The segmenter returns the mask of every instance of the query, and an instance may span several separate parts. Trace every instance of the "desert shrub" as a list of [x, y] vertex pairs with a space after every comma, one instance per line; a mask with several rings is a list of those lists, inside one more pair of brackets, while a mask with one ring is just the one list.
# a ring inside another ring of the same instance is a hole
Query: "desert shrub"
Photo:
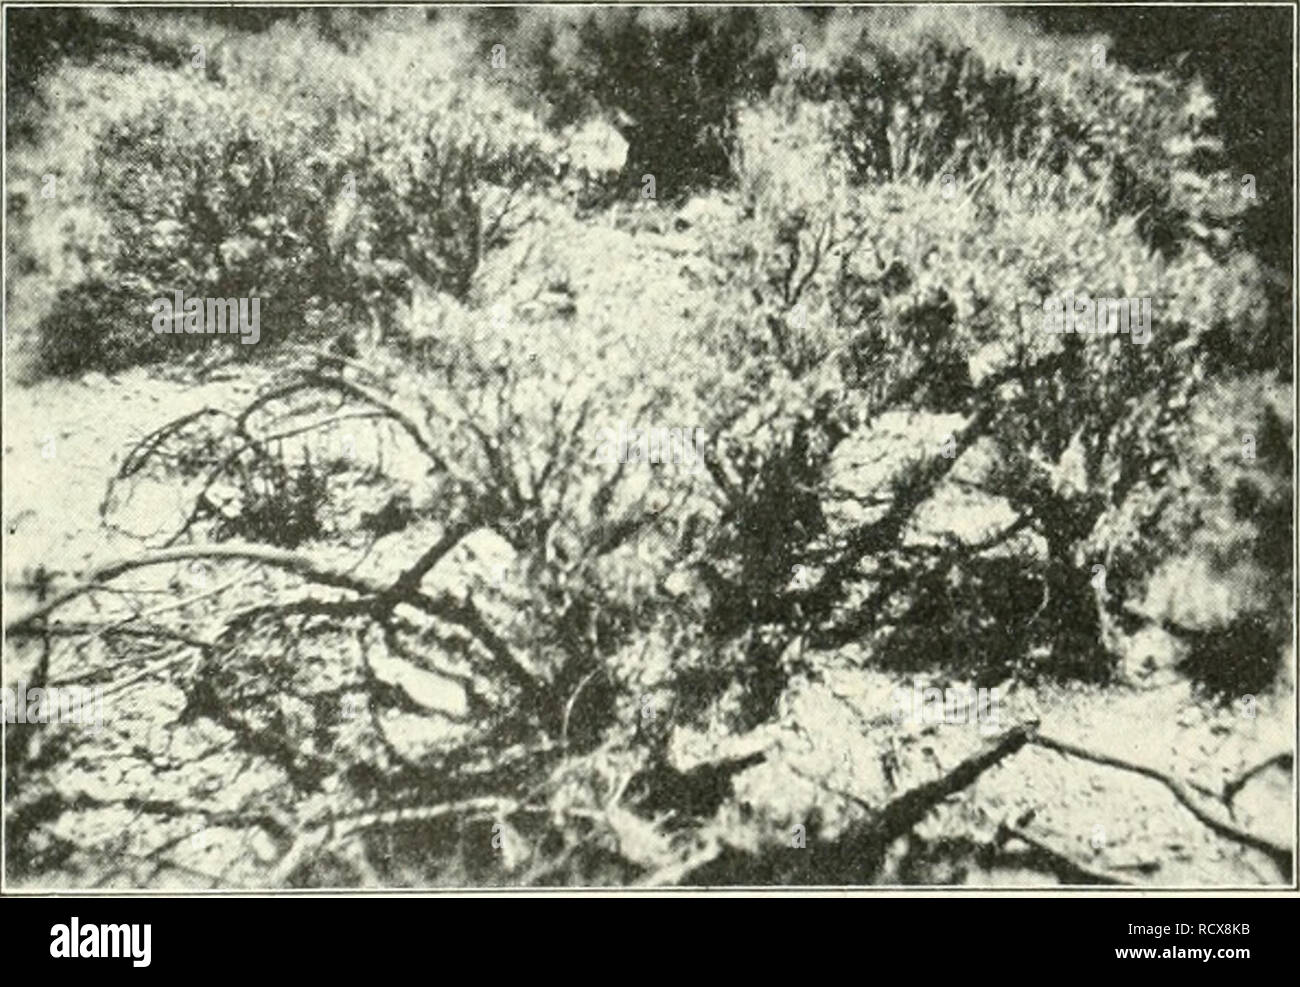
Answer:
[[[449, 302], [439, 336], [418, 353], [367, 352], [364, 372], [322, 373], [313, 365], [277, 376], [249, 407], [189, 415], [146, 439], [122, 467], [118, 483], [183, 479], [195, 508], [182, 530], [163, 537], [223, 565], [223, 552], [250, 553], [270, 593], [212, 614], [221, 627], [212, 650], [187, 682], [179, 729], [216, 721], [232, 732], [233, 743], [284, 778], [256, 794], [307, 826], [326, 790], [331, 813], [448, 801], [493, 800], [524, 785], [556, 811], [508, 820], [530, 851], [505, 871], [518, 875], [532, 859], [583, 850], [575, 868], [623, 881], [636, 872], [618, 853], [597, 847], [601, 806], [663, 746], [675, 695], [674, 666], [699, 669], [713, 661], [709, 642], [690, 630], [698, 616], [670, 578], [686, 559], [697, 528], [713, 513], [705, 476], [682, 465], [619, 461], [607, 430], [623, 422], [687, 427], [703, 419], [692, 383], [671, 366], [640, 367], [628, 358], [641, 341], [617, 315], [579, 320], [561, 313], [518, 314], [495, 326], [480, 312]], [[393, 827], [389, 868], [414, 883], [455, 879], [455, 855], [462, 846], [474, 875], [483, 819], [495, 820], [490, 807], [444, 828], [439, 820]], [[322, 577], [310, 567], [332, 568], [343, 546], [363, 548], [363, 557]], [[327, 438], [344, 422], [358, 440], [351, 455]], [[291, 883], [329, 880], [323, 865], [289, 872]], [[688, 360], [694, 337], [683, 330], [678, 347]], [[188, 626], [194, 614], [176, 613], [177, 627]]]
[[[95, 319], [78, 323], [80, 364], [118, 366], [188, 348], [182, 338], [154, 334], [147, 305], [180, 289], [189, 297], [261, 297], [271, 345], [299, 333], [323, 310], [347, 295], [329, 246], [326, 221], [330, 190], [312, 166], [326, 136], [312, 116], [282, 107], [271, 97], [220, 88], [187, 67], [145, 89], [143, 99], [122, 101], [113, 116], [88, 119], [93, 150], [75, 174], [90, 206], [103, 218], [108, 233], [85, 245], [92, 252], [85, 265], [91, 280], [74, 279], [61, 291], [64, 309], [94, 311]], [[37, 329], [47, 371], [69, 368], [61, 353], [77, 343], [57, 314]], [[105, 299], [95, 278], [116, 286]]]
[[1075, 204], [1097, 203], [1110, 220], [1135, 215], [1144, 238], [1166, 253], [1195, 240], [1222, 251], [1237, 240], [1247, 201], [1225, 193], [1226, 163], [1214, 126], [1214, 102], [1196, 80], [1180, 84], [1160, 73], [1136, 73], [1106, 58], [1108, 39], [1101, 35], [1065, 39], [1044, 36], [993, 11], [958, 18], [943, 10], [879, 11], [862, 16], [838, 14], [806, 29], [806, 63], [792, 67], [787, 58], [776, 98], [821, 103], [832, 113], [831, 135], [858, 182], [942, 177], [957, 190], [977, 189], [982, 196], [992, 184], [1033, 199]]
[[481, 80], [450, 78], [450, 67], [429, 58], [422, 34], [410, 40], [380, 36], [360, 56], [376, 66], [376, 78], [361, 81], [347, 93], [348, 114], [342, 129], [344, 167], [355, 176], [356, 197], [346, 202], [338, 223], [338, 247], [356, 278], [384, 268], [398, 271], [399, 295], [410, 297], [413, 278], [464, 301], [482, 256], [512, 234], [520, 206], [531, 188], [546, 183], [555, 168], [554, 140], [531, 114], [518, 110], [498, 90]]
[[[150, 342], [135, 338], [139, 309], [130, 296], [112, 301], [114, 293], [122, 295], [110, 265], [117, 248], [108, 219], [95, 201], [91, 178], [95, 164], [95, 136], [114, 121], [167, 92], [173, 84], [171, 71], [151, 66], [139, 66], [125, 88], [121, 67], [71, 64], [49, 73], [38, 87], [45, 110], [40, 117], [42, 140], [35, 144], [21, 142], [7, 155], [7, 245], [11, 261], [8, 300], [9, 329], [5, 345], [21, 375], [39, 374], [44, 355], [66, 368], [119, 365], [117, 356], [87, 337], [85, 359], [74, 352], [78, 337], [70, 326], [83, 320], [82, 309], [98, 311], [88, 331], [115, 334], [128, 355], [133, 348], [149, 350]], [[46, 329], [62, 337], [43, 349], [40, 339]], [[82, 283], [100, 286], [84, 293], [77, 289]], [[108, 323], [115, 319], [122, 324], [116, 332]], [[146, 356], [123, 356], [127, 363]], [[57, 303], [60, 312], [47, 320]], [[118, 342], [107, 348], [116, 352]]]
[[46, 128], [50, 115], [62, 109], [57, 95], [49, 92], [48, 79], [68, 62], [82, 62], [105, 56], [119, 56], [125, 53], [146, 63], [176, 67], [181, 61], [181, 52], [147, 30], [139, 30], [115, 11], [100, 9], [71, 9], [55, 11], [23, 10], [9, 21], [6, 36], [6, 87], [10, 96], [7, 136], [10, 150], [19, 141], [50, 133]]
[[[1182, 459], [1178, 413], [1203, 388], [1214, 359], [1214, 338], [1227, 327], [1249, 335], [1262, 329], [1262, 274], [1250, 257], [1223, 262], [1212, 247], [1189, 242], [1167, 259], [1105, 193], [1057, 202], [997, 193], [946, 196], [937, 169], [915, 167], [891, 181], [885, 174], [866, 184], [835, 135], [834, 112], [807, 105], [792, 111], [781, 96], [741, 116], [740, 190], [748, 217], [713, 241], [720, 265], [735, 275], [707, 333], [715, 345], [707, 387], [722, 396], [715, 444], [731, 498], [710, 543], [715, 569], [734, 590], [720, 609], [772, 630], [776, 642], [760, 658], [778, 679], [782, 636], [800, 629], [828, 647], [878, 631], [906, 635], [901, 652], [944, 655], [981, 606], [1007, 614], [978, 550], [941, 542], [926, 550], [906, 543], [916, 516], [951, 476], [1013, 508], [1013, 525], [1042, 539], [1022, 565], [1033, 578], [1013, 610], [1026, 633], [1009, 650], [1047, 646], [1055, 669], [1094, 674], [1114, 661], [1113, 615], [1139, 594], [1144, 572], [1121, 545], [1154, 563], [1162, 552], [1109, 522], [1147, 475], [1160, 475]], [[835, 491], [831, 482], [835, 450], [847, 437], [898, 411], [954, 417], [947, 453], [938, 442], [873, 490]], [[1064, 336], [1044, 332], [1042, 303], [1064, 292], [1153, 299], [1151, 339], [1143, 346], [1124, 336]], [[848, 529], [826, 523], [837, 499], [881, 506]], [[948, 577], [987, 591], [951, 595], [947, 608], [922, 603]], [[1110, 596], [1099, 598], [1093, 565], [1106, 565]], [[991, 460], [973, 474], [969, 452], [980, 442]], [[803, 590], [792, 586], [791, 569], [803, 566], [813, 578]]]
[[142, 99], [123, 101], [116, 115], [87, 120], [94, 148], [81, 164], [90, 204], [105, 218], [108, 234], [89, 243], [88, 272], [119, 287], [105, 296], [98, 281], [75, 278], [60, 289], [59, 309], [39, 325], [45, 369], [56, 372], [91, 366], [120, 366], [166, 354], [171, 337], [146, 338], [151, 325], [138, 314], [153, 299], [181, 289], [190, 297], [262, 297], [266, 346], [289, 339], [332, 338], [340, 330], [370, 321], [392, 326], [398, 301], [410, 299], [416, 282], [464, 299], [483, 253], [511, 235], [524, 186], [547, 179], [554, 166], [549, 138], [533, 118], [496, 91], [466, 75], [455, 47], [466, 42], [420, 25], [414, 37], [400, 25], [377, 28], [357, 53], [347, 56], [300, 26], [281, 23], [257, 37], [229, 38], [212, 48], [202, 69], [185, 66]]
[[1190, 647], [1184, 670], [1212, 693], [1231, 700], [1270, 686], [1292, 632], [1290, 614], [1293, 527], [1291, 519], [1292, 412], [1281, 385], [1263, 375], [1210, 380], [1181, 407], [1182, 417], [1168, 429], [1169, 456], [1136, 480], [1130, 494], [1103, 517], [1097, 529], [1107, 535], [1116, 557], [1135, 569], [1145, 592], [1134, 595], [1133, 609], [1180, 635]]
[[646, 9], [576, 11], [557, 18], [549, 13], [522, 13], [515, 24], [481, 23], [476, 26], [485, 52], [494, 41], [506, 44], [507, 57], [518, 57], [519, 87], [536, 87], [553, 107], [550, 122], [557, 127], [583, 119], [595, 112], [622, 120], [618, 128], [630, 146], [624, 170], [625, 195], [639, 194], [642, 174], [655, 174], [658, 197], [680, 202], [692, 192], [728, 181], [734, 145], [732, 125], [738, 101], [767, 92], [776, 74], [758, 11], [741, 9]]
[[329, 190], [311, 173], [311, 158], [320, 137], [310, 118], [276, 107], [271, 98], [251, 99], [210, 87], [179, 91], [106, 130], [98, 149], [102, 166], [94, 178], [120, 247], [112, 262], [115, 274], [147, 300], [179, 289], [192, 296], [264, 298], [269, 339], [293, 334], [293, 321], [329, 298], [336, 285], [327, 238], [325, 203]]
[[151, 314], [146, 300], [118, 284], [97, 279], [89, 279], [60, 292], [49, 311], [39, 321], [36, 328], [37, 347], [36, 360], [43, 372], [61, 375], [73, 375], [93, 370], [113, 371], [178, 355], [176, 347], [167, 347], [166, 337], [155, 336], [150, 327]]
[[[1055, 32], [1106, 31], [1108, 56], [1139, 72], [1164, 74], [1184, 85], [1200, 78], [1214, 98], [1216, 113], [1205, 123], [1209, 132], [1222, 139], [1229, 170], [1218, 197], [1220, 203], [1235, 199], [1247, 209], [1241, 220], [1242, 247], [1257, 256], [1276, 275], [1291, 267], [1291, 232], [1285, 219], [1291, 215], [1290, 155], [1271, 155], [1266, 148], [1281, 146], [1290, 127], [1290, 116], [1278, 94], [1286, 90], [1290, 61], [1288, 54], [1271, 50], [1268, 39], [1277, 37], [1284, 26], [1269, 13], [1259, 17], [1241, 17], [1229, 9], [1168, 9], [1150, 13], [1145, 31], [1126, 31], [1122, 12], [1105, 9], [1025, 9], [1015, 12]], [[1271, 323], [1270, 332], [1247, 348], [1238, 339], [1223, 349], [1243, 372], [1269, 369], [1289, 378], [1292, 359], [1292, 334], [1287, 315]], [[1291, 309], [1288, 280], [1277, 275], [1270, 283], [1270, 304], [1283, 314]], [[1222, 58], [1222, 39], [1229, 38], [1255, 53], [1248, 59]], [[1250, 175], [1253, 197], [1247, 197], [1241, 183]]]

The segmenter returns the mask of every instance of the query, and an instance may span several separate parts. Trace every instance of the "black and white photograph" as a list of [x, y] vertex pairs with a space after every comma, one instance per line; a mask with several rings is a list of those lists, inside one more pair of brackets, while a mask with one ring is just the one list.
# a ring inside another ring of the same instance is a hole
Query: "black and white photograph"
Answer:
[[[1296, 889], [1295, 274], [1296, 8], [1291, 4], [574, 5], [4, 5], [3, 871], [5, 895], [206, 895], [818, 893], [1269, 893]], [[74, 908], [36, 949], [71, 958], [97, 941]]]

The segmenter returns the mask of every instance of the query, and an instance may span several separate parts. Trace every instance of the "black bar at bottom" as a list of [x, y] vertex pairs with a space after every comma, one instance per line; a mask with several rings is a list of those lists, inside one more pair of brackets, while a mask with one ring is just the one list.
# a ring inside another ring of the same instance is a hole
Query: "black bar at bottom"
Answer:
[[797, 909], [767, 907], [761, 915], [743, 903], [688, 904], [645, 906], [624, 904], [596, 909], [555, 900], [508, 911], [467, 901], [349, 897], [314, 898], [283, 896], [275, 898], [8, 898], [0, 901], [0, 933], [6, 974], [101, 974], [125, 978], [185, 974], [325, 975], [332, 983], [352, 973], [372, 976], [381, 968], [427, 969], [430, 979], [484, 975], [498, 981], [514, 962], [525, 976], [544, 974], [537, 964], [572, 975], [647, 965], [667, 975], [678, 960], [694, 973], [715, 964], [731, 973], [789, 962], [802, 974], [842, 964], [850, 955], [865, 981], [901, 963], [934, 973], [965, 965], [968, 973], [1024, 970], [1182, 976], [1197, 968], [1221, 976], [1281, 971], [1294, 955], [1297, 899], [989, 898], [910, 899], [897, 896], [838, 902], [833, 913], [825, 904]]

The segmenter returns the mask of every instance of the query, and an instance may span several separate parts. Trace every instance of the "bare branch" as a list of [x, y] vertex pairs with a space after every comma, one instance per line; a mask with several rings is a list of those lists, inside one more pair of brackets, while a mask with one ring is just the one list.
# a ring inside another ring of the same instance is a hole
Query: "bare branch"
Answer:
[[42, 622], [53, 611], [86, 593], [99, 588], [102, 583], [133, 570], [197, 558], [246, 559], [290, 572], [311, 582], [349, 591], [371, 601], [378, 611], [390, 610], [401, 602], [430, 615], [465, 628], [499, 660], [513, 682], [531, 696], [549, 699], [549, 691], [514, 654], [512, 650], [490, 627], [471, 601], [462, 602], [446, 594], [432, 598], [399, 580], [389, 585], [322, 566], [305, 555], [258, 545], [228, 543], [220, 545], [180, 546], [106, 563], [94, 571], [86, 581], [58, 594], [34, 610], [15, 619], [6, 626], [6, 633], [19, 633]]
[[1267, 837], [1241, 829], [1229, 819], [1227, 813], [1206, 798], [1193, 796], [1190, 786], [1156, 769], [1120, 758], [1095, 752], [1064, 741], [1038, 735], [1032, 741], [1040, 746], [1107, 766], [1136, 773], [1160, 782], [1201, 822], [1220, 835], [1264, 853], [1271, 858], [1286, 877], [1291, 875], [1292, 852], [1290, 848], [1275, 842]]

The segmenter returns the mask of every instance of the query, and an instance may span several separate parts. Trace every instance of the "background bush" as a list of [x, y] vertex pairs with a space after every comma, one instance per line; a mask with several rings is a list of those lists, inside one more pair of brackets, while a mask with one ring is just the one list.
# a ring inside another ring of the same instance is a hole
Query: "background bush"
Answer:
[[[163, 356], [176, 344], [138, 321], [152, 299], [179, 289], [192, 296], [262, 297], [266, 345], [290, 339], [329, 338], [356, 327], [392, 328], [397, 301], [410, 301], [415, 281], [464, 299], [483, 253], [509, 236], [522, 187], [547, 180], [554, 166], [550, 139], [533, 118], [450, 62], [427, 57], [430, 42], [449, 51], [455, 40], [420, 22], [374, 30], [369, 42], [347, 57], [303, 27], [277, 25], [261, 37], [213, 42], [169, 74], [152, 77], [145, 97], [102, 104], [99, 119], [76, 121], [93, 137], [90, 152], [66, 161], [68, 193], [87, 203], [107, 228], [106, 234], [85, 246], [88, 273], [58, 289], [57, 306], [37, 326], [42, 366], [54, 372], [125, 366]], [[101, 280], [117, 286], [106, 298]]]

